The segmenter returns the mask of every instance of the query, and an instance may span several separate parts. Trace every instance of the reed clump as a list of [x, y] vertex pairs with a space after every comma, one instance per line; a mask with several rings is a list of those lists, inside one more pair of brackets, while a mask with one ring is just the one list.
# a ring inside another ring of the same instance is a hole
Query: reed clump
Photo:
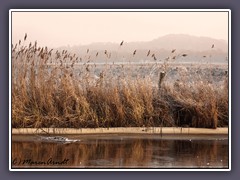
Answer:
[[[88, 127], [92, 128], [103, 127], [144, 127], [153, 126], [172, 127], [177, 126], [200, 127], [215, 128], [221, 126], [228, 126], [228, 82], [226, 77], [226, 83], [220, 87], [216, 87], [203, 79], [199, 82], [189, 84], [182, 79], [180, 82], [168, 83], [165, 80], [166, 65], [164, 62], [164, 77], [161, 73], [161, 82], [158, 87], [154, 86], [154, 82], [150, 75], [144, 75], [143, 79], [139, 74], [127, 67], [121, 66], [118, 75], [114, 75], [112, 66], [106, 65], [98, 70], [88, 57], [86, 60], [71, 53], [66, 50], [60, 51], [37, 46], [37, 42], [33, 45], [24, 46], [24, 41], [12, 47], [12, 128], [19, 128], [29, 127], [34, 128], [52, 127], [57, 128], [84, 128]], [[99, 77], [94, 77], [97, 71]]]

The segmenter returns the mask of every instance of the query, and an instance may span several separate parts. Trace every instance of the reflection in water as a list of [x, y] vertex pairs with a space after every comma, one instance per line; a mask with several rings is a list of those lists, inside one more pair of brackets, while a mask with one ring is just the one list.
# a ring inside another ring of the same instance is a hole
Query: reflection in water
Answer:
[[140, 136], [137, 138], [131, 138], [131, 136], [124, 138], [119, 137], [114, 139], [110, 136], [100, 137], [97, 136], [93, 138], [84, 138], [80, 141], [66, 144], [49, 142], [45, 142], [33, 140], [12, 140], [12, 168], [32, 168], [37, 167], [54, 168], [58, 167], [67, 168], [228, 168], [228, 139], [223, 139], [201, 140], [197, 139], [193, 140], [185, 139], [175, 139], [147, 138]]

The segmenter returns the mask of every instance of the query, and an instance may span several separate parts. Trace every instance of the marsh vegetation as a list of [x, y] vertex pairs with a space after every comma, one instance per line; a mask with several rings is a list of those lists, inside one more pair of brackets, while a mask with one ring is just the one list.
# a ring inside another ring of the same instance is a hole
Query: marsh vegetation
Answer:
[[[25, 44], [26, 36], [23, 40], [12, 46], [12, 96], [12, 128], [41, 128], [45, 127], [78, 128], [117, 127], [148, 127], [152, 126], [159, 127], [174, 127], [176, 126], [214, 128], [228, 126], [229, 111], [228, 106], [228, 69], [227, 64], [223, 65], [206, 64], [188, 64], [186, 65], [177, 63], [178, 58], [184, 58], [188, 54], [178, 54], [177, 50], [173, 50], [169, 52], [169, 56], [161, 60], [150, 50], [146, 51], [146, 57], [151, 56], [152, 60], [150, 63], [131, 64], [131, 58], [128, 63], [108, 62], [108, 60], [111, 56], [111, 52], [107, 50], [98, 52], [94, 55], [89, 55], [91, 50], [87, 49], [85, 53], [80, 57], [66, 50], [49, 49], [48, 47], [38, 47], [37, 42], [28, 44]], [[92, 62], [93, 58], [100, 55], [105, 58], [105, 63], [100, 63]], [[130, 56], [134, 56], [138, 53], [137, 48]], [[123, 43], [119, 48], [125, 44]]]

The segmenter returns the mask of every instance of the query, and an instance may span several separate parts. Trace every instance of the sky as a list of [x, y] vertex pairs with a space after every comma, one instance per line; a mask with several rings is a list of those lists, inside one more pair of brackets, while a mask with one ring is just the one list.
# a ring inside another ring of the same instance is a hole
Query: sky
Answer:
[[85, 45], [96, 42], [113, 42], [120, 43], [123, 39], [125, 42], [144, 41], [150, 41], [159, 37], [170, 34], [187, 34], [197, 36], [204, 36], [219, 39], [228, 40], [228, 12], [12, 12], [12, 40], [13, 44], [24, 38], [25, 33], [29, 34], [27, 40], [33, 42], [37, 40], [39, 46], [46, 46], [54, 48], [62, 46], [66, 46]]

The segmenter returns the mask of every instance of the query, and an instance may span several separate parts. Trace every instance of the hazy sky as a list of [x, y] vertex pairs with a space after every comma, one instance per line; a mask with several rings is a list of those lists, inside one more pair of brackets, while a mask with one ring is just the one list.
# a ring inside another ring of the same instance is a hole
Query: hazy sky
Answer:
[[127, 42], [136, 41], [147, 41], [169, 34], [187, 34], [199, 36], [205, 36], [214, 38], [228, 40], [228, 12], [12, 12], [12, 33], [13, 43], [17, 42], [19, 39], [23, 39], [25, 33], [28, 33], [28, 40], [33, 42], [37, 40], [39, 45], [43, 46], [56, 47], [70, 45], [70, 46], [84, 44], [88, 44], [94, 42], [116, 42], [120, 43], [123, 40]]

